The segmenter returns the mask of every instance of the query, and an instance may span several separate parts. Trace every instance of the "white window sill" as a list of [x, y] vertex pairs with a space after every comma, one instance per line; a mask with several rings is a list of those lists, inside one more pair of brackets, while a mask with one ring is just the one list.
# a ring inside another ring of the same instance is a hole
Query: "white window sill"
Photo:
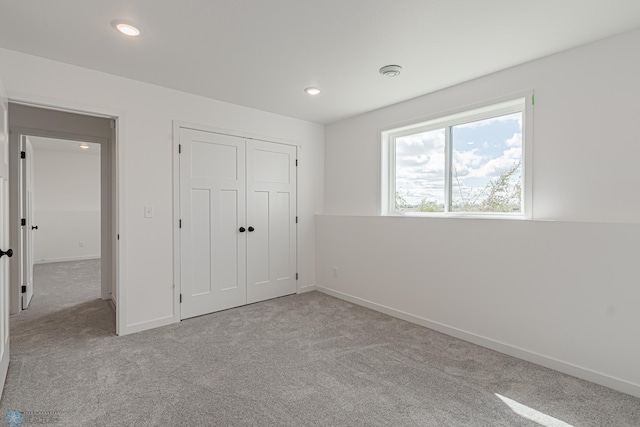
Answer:
[[382, 215], [384, 216], [399, 217], [411, 217], [415, 218], [419, 217], [426, 218], [434, 218], [479, 219], [489, 219], [512, 220], [526, 220], [531, 218], [527, 218], [522, 214], [511, 214], [489, 213], [485, 214], [475, 213], [427, 213], [409, 212], [405, 213], [399, 212], [393, 212]]

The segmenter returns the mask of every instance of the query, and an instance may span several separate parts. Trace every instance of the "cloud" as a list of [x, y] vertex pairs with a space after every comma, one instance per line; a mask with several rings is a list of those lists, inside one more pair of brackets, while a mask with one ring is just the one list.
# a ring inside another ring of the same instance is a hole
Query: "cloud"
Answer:
[[410, 205], [416, 205], [423, 199], [444, 202], [444, 175], [445, 165], [444, 142], [444, 133], [441, 138], [432, 138], [428, 140], [423, 139], [418, 141], [414, 139], [404, 138], [396, 140], [396, 189]]
[[479, 154], [479, 148], [474, 148], [470, 150], [462, 151], [454, 150], [453, 153], [452, 172], [454, 176], [460, 177], [468, 175], [473, 169], [479, 167], [482, 163], [485, 157]]
[[396, 180], [416, 180], [421, 178], [442, 176], [444, 172], [445, 161], [444, 148], [445, 143], [444, 130], [437, 130], [414, 135], [398, 138], [395, 145], [396, 149]]
[[512, 147], [522, 147], [522, 133], [514, 133], [512, 137], [506, 140], [506, 142], [507, 146]]

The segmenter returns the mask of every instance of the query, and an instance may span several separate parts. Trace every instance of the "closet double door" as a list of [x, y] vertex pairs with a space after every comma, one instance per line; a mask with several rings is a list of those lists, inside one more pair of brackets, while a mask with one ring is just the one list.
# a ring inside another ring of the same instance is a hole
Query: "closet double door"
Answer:
[[180, 128], [179, 166], [181, 317], [183, 319], [286, 295], [296, 293], [296, 147], [288, 145], [184, 128]]

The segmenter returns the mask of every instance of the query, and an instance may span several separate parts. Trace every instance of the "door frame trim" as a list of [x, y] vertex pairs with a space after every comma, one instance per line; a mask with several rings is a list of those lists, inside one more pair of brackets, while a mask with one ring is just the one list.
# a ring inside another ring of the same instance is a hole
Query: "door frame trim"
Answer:
[[[2, 260], [5, 263], [1, 273], [4, 276], [0, 278], [0, 316], [2, 316], [0, 323], [0, 350], [2, 350], [0, 357], [0, 399], [3, 395], [5, 382], [8, 372], [10, 360], [10, 309], [9, 304], [10, 276], [11, 262]], [[6, 215], [10, 210], [9, 202], [10, 182], [9, 178], [8, 151], [8, 138], [9, 134], [8, 123], [8, 100], [2, 80], [0, 78], [0, 138], [6, 138], [4, 141], [4, 147], [0, 147], [0, 149], [4, 149], [6, 158], [0, 158], [0, 168], [4, 169], [4, 165], [1, 162], [6, 159], [6, 170], [0, 170], [0, 186], [3, 186], [6, 192], [4, 200], [0, 199], [0, 204], [6, 203]], [[10, 243], [10, 225], [7, 218], [3, 218], [0, 224], [0, 233], [7, 233], [0, 242], [3, 246]], [[0, 249], [8, 250], [5, 248]]]
[[[173, 143], [172, 149], [173, 177], [173, 193], [172, 197], [173, 205], [173, 262], [174, 280], [173, 284], [174, 290], [174, 322], [181, 322], [180, 310], [181, 274], [180, 251], [180, 230], [179, 226], [180, 212], [180, 159], [179, 155], [180, 133], [180, 128], [215, 133], [230, 136], [292, 146], [296, 146], [296, 157], [299, 158], [301, 146], [299, 142], [282, 138], [262, 135], [240, 130], [234, 130], [184, 121], [178, 120], [173, 120], [173, 133], [172, 137]], [[299, 211], [299, 165], [296, 169], [296, 215]], [[298, 225], [296, 222], [296, 271], [299, 271], [299, 256]], [[300, 281], [296, 279], [296, 293], [301, 293]]]
[[112, 251], [112, 281], [115, 294], [111, 297], [116, 309], [116, 335], [124, 335], [134, 332], [129, 330], [127, 323], [125, 274], [126, 268], [126, 247], [125, 243], [126, 235], [126, 182], [124, 165], [126, 157], [125, 134], [126, 114], [122, 111], [100, 106], [88, 105], [71, 102], [67, 100], [53, 99], [25, 93], [9, 93], [7, 102], [39, 108], [111, 119], [115, 121], [115, 132], [113, 132], [113, 143], [111, 172], [111, 209], [113, 214], [112, 223], [112, 234], [119, 237], [113, 240]]

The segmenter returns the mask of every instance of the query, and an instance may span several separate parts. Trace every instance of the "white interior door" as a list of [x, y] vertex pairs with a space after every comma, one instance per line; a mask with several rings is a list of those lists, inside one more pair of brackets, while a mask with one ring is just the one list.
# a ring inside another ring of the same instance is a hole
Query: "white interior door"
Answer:
[[247, 304], [295, 293], [297, 289], [296, 284], [296, 146], [254, 140], [247, 140], [247, 223], [249, 232], [247, 236]]
[[33, 149], [28, 137], [24, 136], [21, 139], [21, 151], [25, 153], [25, 157], [21, 161], [22, 168], [21, 181], [21, 198], [22, 202], [21, 207], [22, 211], [21, 218], [25, 220], [25, 224], [22, 227], [22, 278], [21, 283], [23, 287], [22, 298], [22, 309], [27, 309], [33, 296], [33, 226]]
[[[8, 247], [9, 243], [9, 221], [8, 198], [8, 123], [7, 116], [8, 106], [6, 98], [3, 97], [3, 89], [0, 83], [0, 249], [3, 255], [0, 258], [0, 385], [0, 397], [8, 370], [9, 360], [9, 264], [8, 257], [12, 253]], [[5, 251], [10, 253], [5, 255]]]
[[245, 140], [238, 138], [214, 133], [180, 128], [180, 218], [181, 222], [180, 239], [181, 318], [183, 319], [246, 304], [246, 245], [245, 202], [246, 198], [245, 167]]

